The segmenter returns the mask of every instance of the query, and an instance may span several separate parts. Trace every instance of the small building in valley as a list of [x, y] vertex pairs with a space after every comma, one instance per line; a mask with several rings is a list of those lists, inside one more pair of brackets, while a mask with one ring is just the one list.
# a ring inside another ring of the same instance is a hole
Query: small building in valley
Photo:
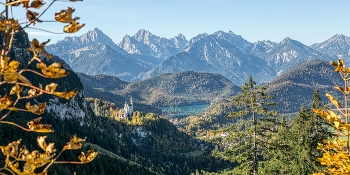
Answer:
[[133, 106], [133, 101], [131, 96], [130, 100], [130, 104], [129, 104], [126, 102], [125, 101], [124, 108], [122, 108], [117, 112], [117, 116], [115, 117], [122, 119], [128, 118], [128, 119], [132, 117], [134, 111]]

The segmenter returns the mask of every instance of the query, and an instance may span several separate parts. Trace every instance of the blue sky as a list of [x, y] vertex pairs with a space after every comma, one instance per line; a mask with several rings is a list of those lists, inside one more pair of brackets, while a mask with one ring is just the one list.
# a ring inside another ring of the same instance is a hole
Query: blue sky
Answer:
[[[110, 37], [115, 43], [120, 42], [126, 34], [133, 35], [140, 29], [145, 29], [158, 36], [169, 38], [173, 37], [181, 33], [189, 39], [201, 33], [206, 33], [210, 34], [220, 30], [227, 32], [230, 30], [236, 34], [241, 36], [251, 42], [255, 42], [259, 40], [268, 39], [278, 43], [286, 37], [292, 38], [309, 45], [316, 43], [322, 42], [336, 34], [342, 34], [350, 36], [350, 0], [339, 0], [335, 1], [327, 0], [128, 0], [106, 0], [102, 1], [94, 0], [85, 0], [82, 2], [55, 2], [54, 6], [41, 18], [44, 20], [52, 20], [55, 12], [60, 10], [69, 6], [75, 7], [76, 11], [73, 15], [81, 17], [79, 21], [87, 25], [77, 33], [68, 35], [66, 34], [54, 35], [36, 30], [30, 29], [26, 30], [33, 37], [37, 37], [40, 41], [50, 37], [54, 43], [68, 36], [79, 36], [97, 27]], [[44, 23], [33, 26], [40, 28], [56, 32], [61, 32], [65, 24], [55, 23]], [[22, 9], [17, 7], [15, 12]]]

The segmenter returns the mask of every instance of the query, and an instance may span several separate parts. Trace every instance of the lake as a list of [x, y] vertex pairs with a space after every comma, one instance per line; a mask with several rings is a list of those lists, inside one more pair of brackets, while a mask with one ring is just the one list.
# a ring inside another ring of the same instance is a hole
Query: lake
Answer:
[[202, 113], [211, 105], [209, 104], [201, 104], [203, 105], [198, 105], [180, 106], [171, 106], [163, 107], [159, 108], [163, 111], [163, 116], [167, 117], [168, 118], [176, 118], [180, 119], [185, 117]]

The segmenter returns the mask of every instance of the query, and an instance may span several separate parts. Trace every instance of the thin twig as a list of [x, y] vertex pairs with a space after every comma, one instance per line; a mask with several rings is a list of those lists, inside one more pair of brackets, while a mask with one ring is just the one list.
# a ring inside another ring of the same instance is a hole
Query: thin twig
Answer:
[[44, 93], [49, 94], [51, 94], [51, 92], [44, 90], [35, 86], [24, 83], [18, 82], [14, 82], [16, 83], [8, 83], [11, 84], [18, 84], [24, 86], [29, 87], [33, 89], [39, 90]]
[[85, 164], [90, 162], [92, 161], [87, 162], [83, 162], [73, 161], [55, 161], [54, 164]]
[[60, 153], [55, 157], [56, 158], [52, 160], [48, 166], [47, 164], [47, 168], [46, 166], [44, 170], [43, 171], [43, 172], [47, 172], [48, 169], [57, 159], [65, 150], [66, 149], [62, 149]]
[[8, 124], [13, 125], [23, 130], [30, 132], [34, 132], [34, 130], [31, 130], [23, 127], [15, 123], [6, 121], [0, 121], [0, 124]]
[[54, 34], [67, 34], [63, 32], [59, 33], [53, 32], [46, 30], [38, 28], [28, 27], [26, 28], [31, 29], [33, 29], [42, 31]]
[[21, 74], [25, 68], [26, 69], [34, 60], [38, 60], [36, 61], [41, 62], [41, 60], [39, 58], [35, 57], [33, 57], [30, 61], [29, 60], [27, 64], [21, 71], [20, 70], [18, 74]]
[[45, 75], [33, 70], [29, 69], [23, 69], [17, 74], [20, 74], [24, 72], [31, 72], [45, 78], [47, 78]]
[[[45, 10], [37, 17], [35, 18], [38, 19], [52, 6], [52, 4], [57, 0], [53, 0]], [[24, 29], [30, 26], [34, 21], [31, 22], [22, 28], [23, 29]]]

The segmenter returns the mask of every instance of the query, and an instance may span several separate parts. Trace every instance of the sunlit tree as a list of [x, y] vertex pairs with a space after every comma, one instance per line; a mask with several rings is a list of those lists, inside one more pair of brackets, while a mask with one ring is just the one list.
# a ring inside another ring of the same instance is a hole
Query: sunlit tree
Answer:
[[343, 81], [343, 85], [333, 87], [337, 90], [341, 92], [343, 98], [343, 102], [338, 101], [335, 97], [330, 94], [325, 94], [335, 108], [326, 110], [324, 109], [318, 109], [316, 108], [312, 110], [318, 114], [330, 123], [333, 127], [336, 133], [336, 136], [328, 140], [324, 140], [324, 142], [318, 143], [318, 149], [322, 150], [323, 154], [321, 158], [318, 158], [318, 161], [323, 165], [327, 167], [324, 173], [319, 172], [314, 174], [334, 174], [338, 175], [343, 174], [350, 174], [350, 139], [349, 111], [349, 107], [348, 96], [350, 92], [350, 87], [348, 84], [349, 76], [350, 72], [350, 68], [346, 68], [343, 60], [339, 59], [337, 63], [332, 61], [331, 60], [331, 64], [335, 69], [334, 71], [342, 77]]

